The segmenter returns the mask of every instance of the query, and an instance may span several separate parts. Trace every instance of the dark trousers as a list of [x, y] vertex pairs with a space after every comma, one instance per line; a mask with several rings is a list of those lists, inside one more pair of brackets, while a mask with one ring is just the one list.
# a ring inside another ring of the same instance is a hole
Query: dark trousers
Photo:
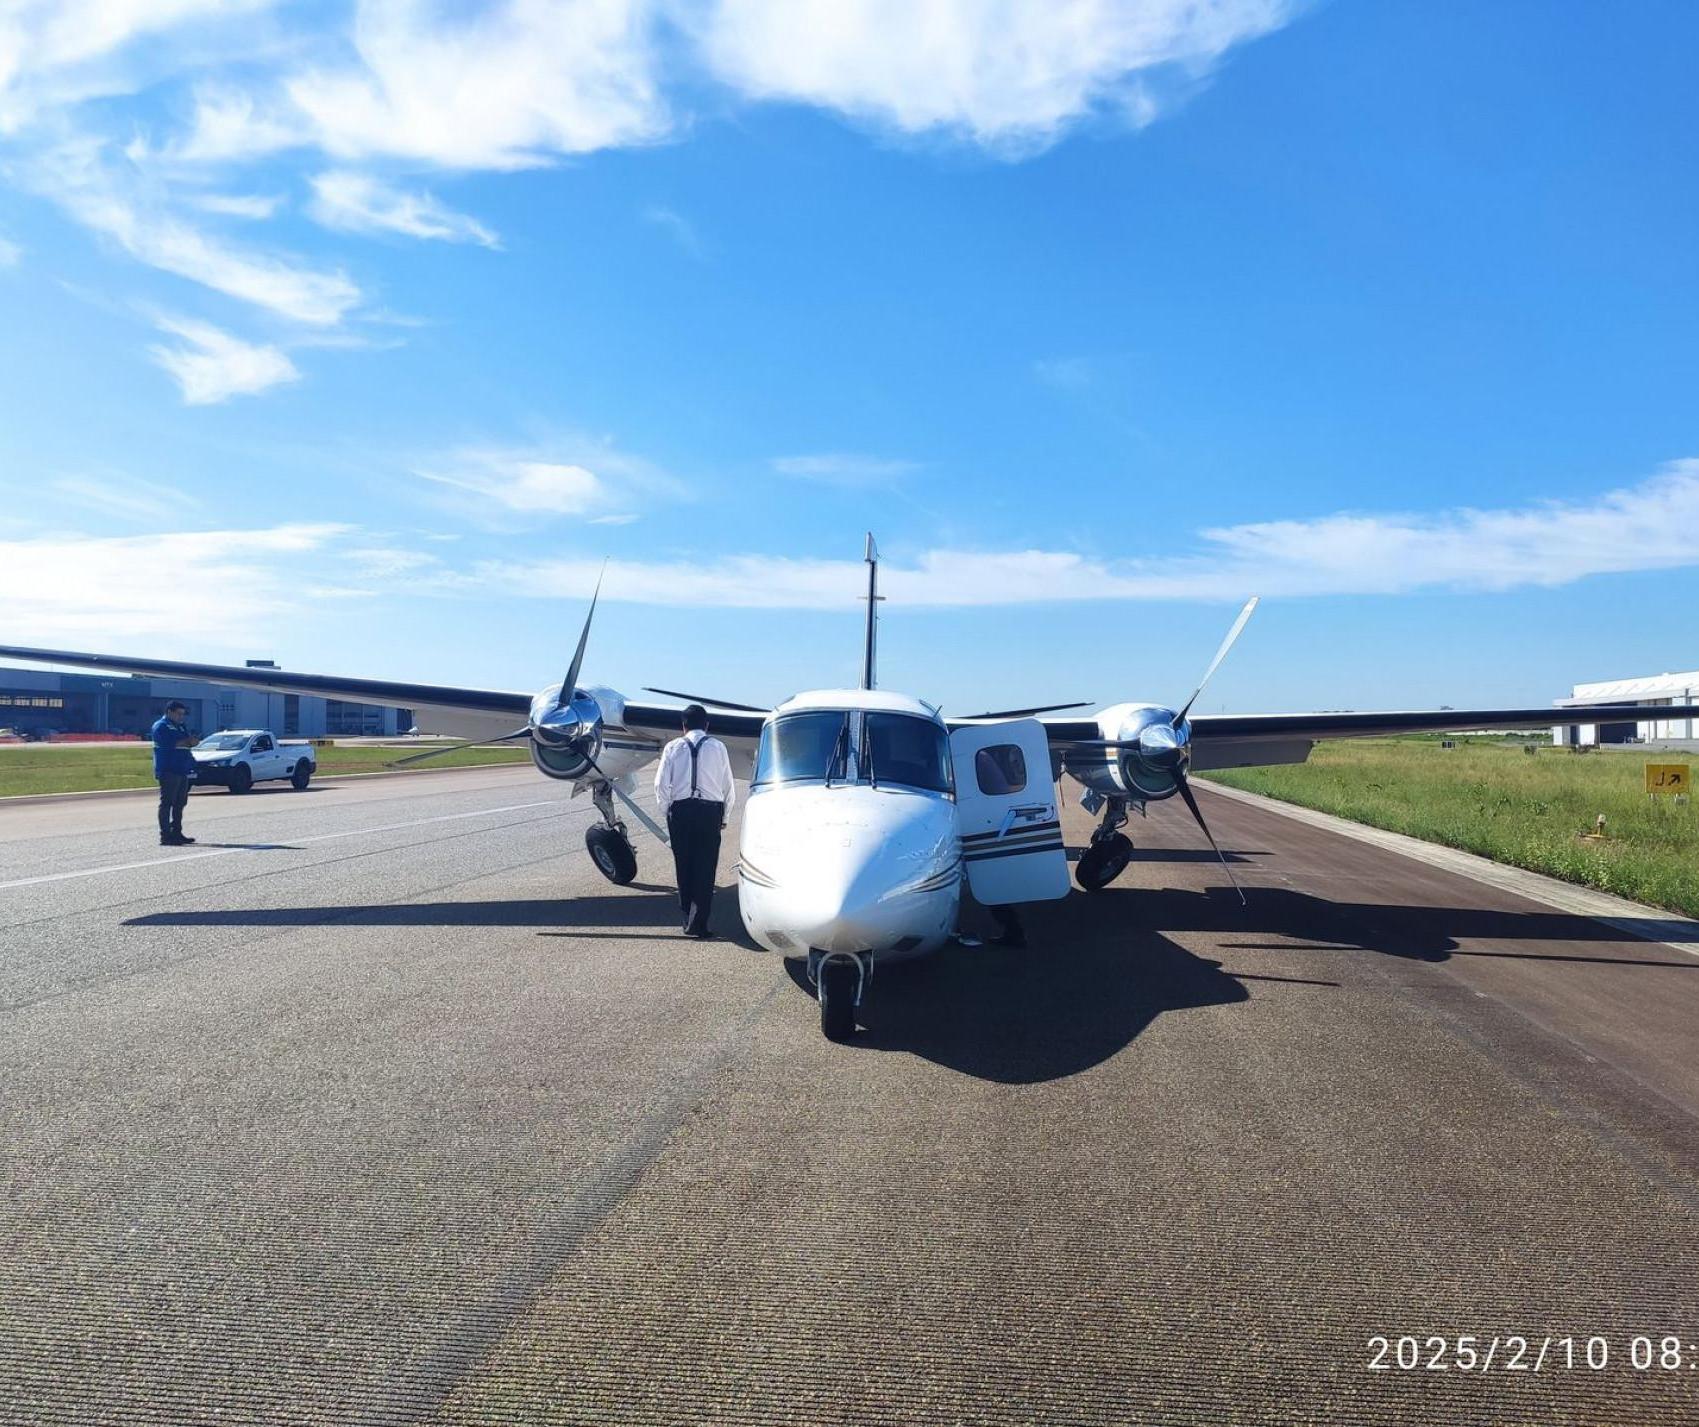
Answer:
[[191, 778], [182, 774], [161, 774], [158, 779], [160, 791], [158, 810], [159, 833], [162, 838], [181, 836], [183, 811], [191, 788]]
[[705, 934], [709, 929], [725, 804], [698, 799], [683, 799], [671, 805], [668, 815], [668, 832], [674, 859], [681, 910], [685, 917], [685, 930]]

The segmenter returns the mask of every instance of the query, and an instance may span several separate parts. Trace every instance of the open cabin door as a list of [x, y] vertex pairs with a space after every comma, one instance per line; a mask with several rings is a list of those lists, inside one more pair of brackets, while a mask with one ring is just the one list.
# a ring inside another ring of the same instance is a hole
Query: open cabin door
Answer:
[[964, 862], [971, 892], [984, 905], [995, 905], [1056, 899], [1069, 894], [1069, 872], [1061, 834], [1048, 740], [1042, 723], [1031, 718], [961, 727], [950, 734]]

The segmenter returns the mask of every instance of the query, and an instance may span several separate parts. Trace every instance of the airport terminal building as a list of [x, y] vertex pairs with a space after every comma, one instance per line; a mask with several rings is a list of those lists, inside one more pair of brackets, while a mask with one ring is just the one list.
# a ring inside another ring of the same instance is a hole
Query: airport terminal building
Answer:
[[[282, 737], [379, 736], [405, 732], [414, 721], [410, 710], [307, 696], [230, 688], [193, 680], [110, 674], [77, 674], [0, 667], [0, 726], [31, 736], [56, 733], [145, 735], [169, 699], [180, 699], [189, 707], [189, 727], [201, 733], [227, 728], [269, 728]], [[249, 661], [250, 667], [265, 667], [268, 661]]]
[[1554, 725], [1553, 742], [1560, 745], [1581, 746], [1635, 742], [1658, 742], [1692, 740], [1699, 736], [1699, 720], [1658, 718], [1657, 707], [1692, 703], [1699, 692], [1699, 671], [1576, 684], [1571, 697], [1557, 701], [1558, 706], [1601, 703], [1646, 705], [1646, 718], [1632, 723]]

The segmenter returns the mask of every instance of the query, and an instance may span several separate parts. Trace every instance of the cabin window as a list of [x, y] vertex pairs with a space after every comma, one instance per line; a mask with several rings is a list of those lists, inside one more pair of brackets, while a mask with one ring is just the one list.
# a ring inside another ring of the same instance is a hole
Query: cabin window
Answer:
[[1020, 793], [1026, 788], [1027, 771], [1023, 752], [1017, 744], [991, 745], [980, 749], [975, 754], [975, 773], [980, 793], [990, 796], [1000, 796]]

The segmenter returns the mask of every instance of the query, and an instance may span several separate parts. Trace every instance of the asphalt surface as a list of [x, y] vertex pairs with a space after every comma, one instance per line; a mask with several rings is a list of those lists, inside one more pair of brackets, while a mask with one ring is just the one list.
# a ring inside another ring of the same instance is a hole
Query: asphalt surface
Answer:
[[[1029, 911], [1030, 949], [962, 948], [879, 974], [854, 1044], [832, 1045], [782, 962], [752, 948], [722, 891], [715, 944], [679, 937], [661, 848], [643, 843], [639, 887], [612, 889], [582, 853], [589, 805], [525, 770], [487, 770], [192, 798], [193, 850], [158, 849], [145, 802], [115, 798], [0, 809], [0, 1421], [7, 1423], [1623, 1423], [1699, 1422], [1699, 958], [1204, 791], [1201, 797], [1250, 897], [1243, 909], [1180, 807], [1136, 825], [1140, 856], [1116, 888]], [[1411, 1335], [1446, 1367], [1374, 1370], [1375, 1336]], [[1633, 1338], [1680, 1339], [1682, 1368], [1635, 1368]], [[1491, 1369], [1458, 1370], [1460, 1336], [1473, 1348]], [[1607, 1366], [1586, 1367], [1587, 1338], [1604, 1339]]]

